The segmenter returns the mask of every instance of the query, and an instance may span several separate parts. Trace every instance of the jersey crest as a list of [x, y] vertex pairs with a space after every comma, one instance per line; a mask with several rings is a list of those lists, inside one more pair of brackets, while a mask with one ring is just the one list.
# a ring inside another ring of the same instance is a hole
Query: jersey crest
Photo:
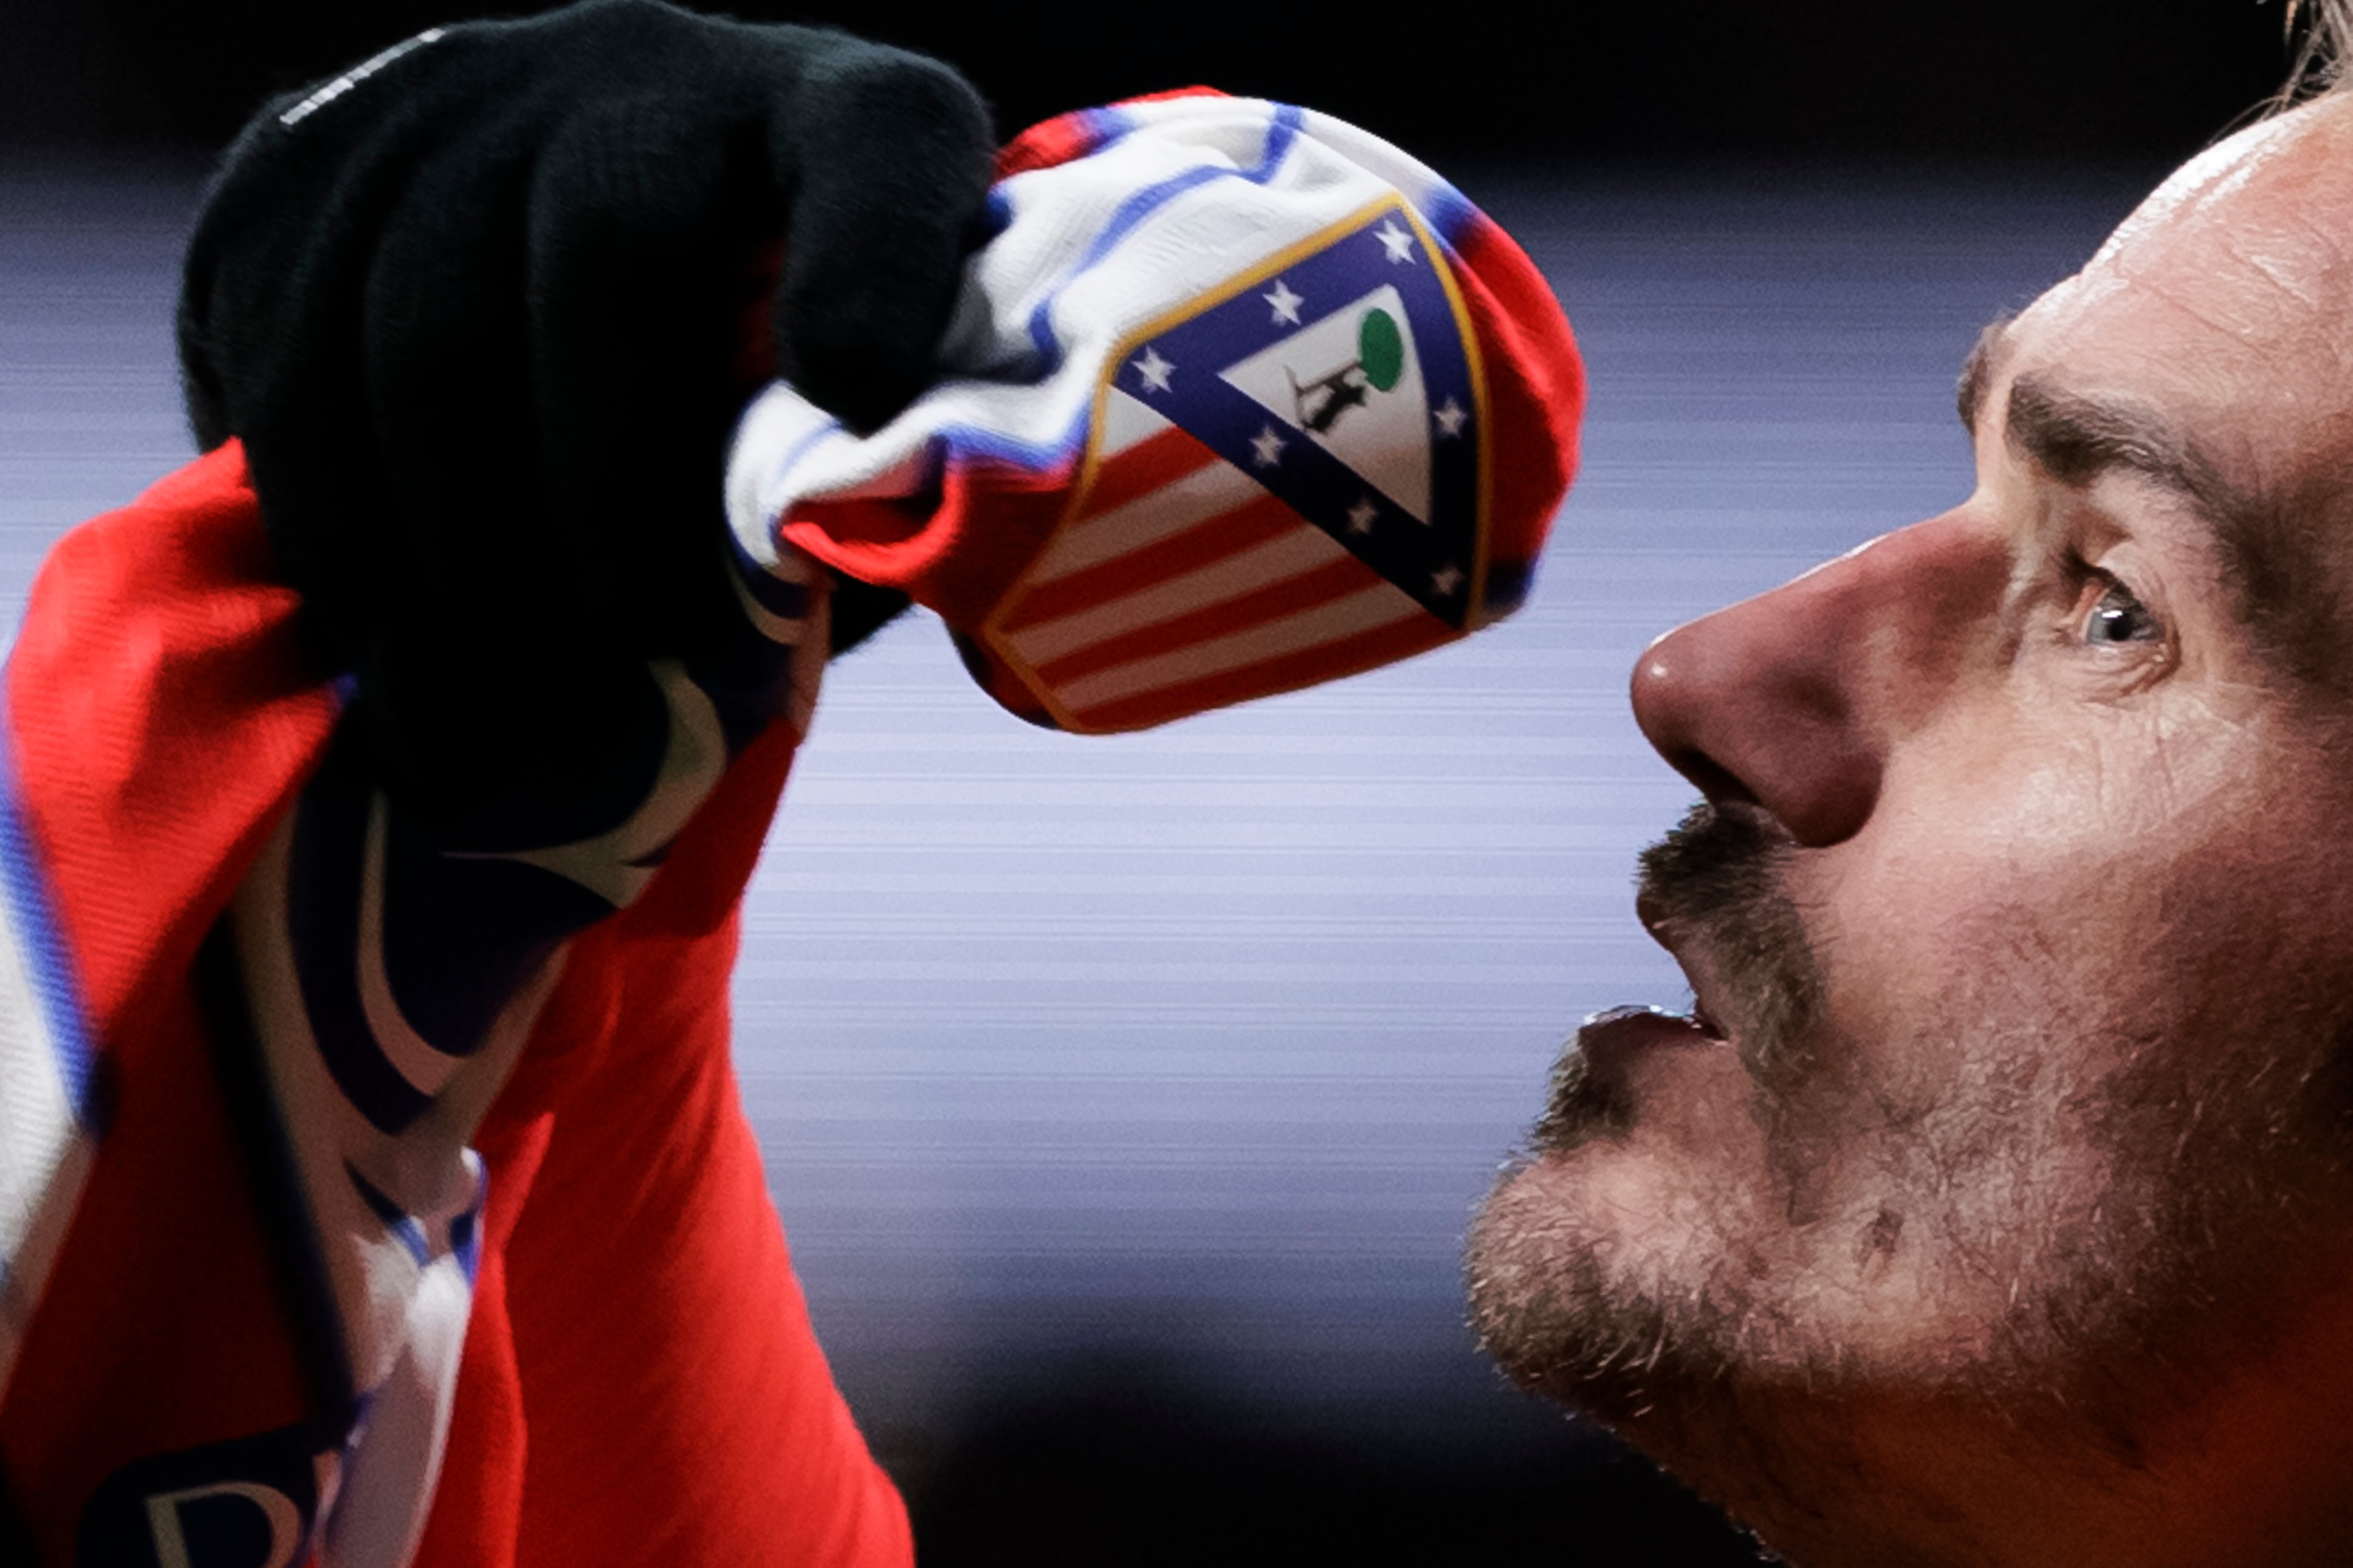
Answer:
[[1068, 730], [1123, 730], [1368, 668], [1449, 639], [1478, 624], [1486, 552], [1485, 395], [1475, 338], [1446, 257], [1409, 205], [1393, 196], [1349, 217], [1129, 336], [1105, 362], [1083, 467], [1069, 517], [981, 632], [987, 647]]

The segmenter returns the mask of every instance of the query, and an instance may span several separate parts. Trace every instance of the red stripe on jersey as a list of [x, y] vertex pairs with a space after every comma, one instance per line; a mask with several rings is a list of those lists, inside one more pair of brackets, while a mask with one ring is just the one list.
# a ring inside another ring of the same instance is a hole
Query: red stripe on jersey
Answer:
[[1383, 581], [1376, 573], [1350, 555], [1299, 574], [1154, 625], [1145, 626], [1075, 651], [1039, 666], [1039, 676], [1056, 689], [1083, 676], [1138, 658], [1171, 652], [1356, 594]]
[[1029, 127], [997, 153], [993, 179], [997, 182], [1035, 170], [1060, 165], [1092, 152], [1102, 140], [1091, 111], [1073, 110]]
[[1212, 708], [1297, 689], [1362, 671], [1447, 643], [1458, 635], [1434, 616], [1416, 615], [1388, 625], [1236, 669], [1113, 700], [1073, 713], [1074, 719], [1090, 731], [1118, 731], [1140, 729]]
[[1101, 464], [1083, 503], [1085, 510], [1078, 522], [1106, 513], [1220, 459], [1213, 450], [1187, 432], [1173, 426], [1111, 456]]
[[1004, 626], [1010, 632], [1066, 616], [1156, 585], [1174, 577], [1229, 557], [1306, 524], [1293, 509], [1271, 495], [1262, 495], [1242, 506], [1214, 515], [1191, 527], [1094, 565], [1078, 570], [1026, 592]]

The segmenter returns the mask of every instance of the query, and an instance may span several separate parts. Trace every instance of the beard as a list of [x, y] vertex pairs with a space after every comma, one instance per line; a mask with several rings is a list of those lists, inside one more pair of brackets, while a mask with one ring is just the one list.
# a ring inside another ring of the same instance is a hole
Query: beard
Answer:
[[1862, 1037], [1833, 1016], [1841, 935], [1789, 892], [1790, 842], [1761, 812], [1702, 805], [1641, 860], [1644, 919], [1713, 982], [1692, 1043], [1619, 1061], [1571, 1046], [1526, 1151], [1501, 1177], [1474, 1224], [1466, 1258], [1473, 1326], [1483, 1348], [1516, 1382], [1613, 1425], [1719, 1499], [1772, 1492], [1819, 1516], [1846, 1489], [1887, 1485], [1841, 1443], [1841, 1401], [1864, 1389], [1966, 1405], [2021, 1432], [2130, 1460], [2147, 1421], [2179, 1404], [2264, 1332], [2273, 1287], [2299, 1249], [2346, 1224], [2347, 977], [2301, 973], [2257, 931], [2205, 931], [2184, 921], [2119, 973], [2042, 934], [2081, 929], [2052, 899], [1986, 915], [1989, 963], [1953, 964], [1923, 1016]]

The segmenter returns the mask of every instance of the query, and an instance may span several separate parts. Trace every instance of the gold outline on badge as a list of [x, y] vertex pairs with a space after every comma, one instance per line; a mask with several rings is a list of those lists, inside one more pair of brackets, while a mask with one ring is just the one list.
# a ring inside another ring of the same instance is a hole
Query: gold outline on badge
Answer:
[[[1400, 214], [1419, 240], [1444, 291], [1466, 357], [1478, 447], [1473, 559], [1462, 636], [1485, 625], [1483, 590], [1489, 563], [1492, 474], [1485, 367], [1476, 332], [1444, 250], [1409, 201], [1392, 192], [1234, 276], [1214, 293], [1194, 297], [1124, 334], [1107, 356], [1093, 392], [1086, 448], [1071, 499], [1048, 537], [1050, 542], [1086, 507], [1099, 475], [1104, 419], [1118, 372], [1135, 350], [1173, 327], [1204, 314], [1334, 243], [1336, 237], [1361, 230], [1386, 211]], [[1075, 733], [1103, 733], [1077, 721], [1024, 659], [1016, 655], [1001, 627], [1008, 610], [1021, 600], [1045, 552], [1041, 549], [992, 610], [978, 631], [993, 658], [1015, 675], [1063, 730]]]

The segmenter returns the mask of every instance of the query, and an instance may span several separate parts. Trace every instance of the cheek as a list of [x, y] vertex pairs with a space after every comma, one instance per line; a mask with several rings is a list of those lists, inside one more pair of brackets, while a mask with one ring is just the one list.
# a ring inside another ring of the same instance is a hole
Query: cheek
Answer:
[[2112, 964], [2122, 950], [2111, 912], [2137, 896], [2116, 876], [2115, 844], [2091, 829], [2114, 802], [2090, 799], [2064, 768], [2025, 769], [2000, 785], [1959, 769], [1938, 770], [1935, 756], [1915, 756], [1890, 768], [1879, 807], [1862, 833], [1807, 865], [1799, 895], [1822, 935], [1830, 1022], [1862, 1048], [1987, 1012], [1995, 993], [2049, 992], [2042, 1005], [2054, 1003], [2070, 975]]
[[[1902, 749], [1888, 765], [1878, 809], [1862, 834], [1793, 868], [1793, 888], [1822, 941], [1831, 1024], [1863, 1055], [1926, 1035], [2031, 1029], [2054, 1046], [2071, 1042], [2086, 1069], [2166, 1024], [2191, 997], [2308, 962], [2314, 937], [2353, 929], [2338, 795], [2334, 772], [2312, 768], [2236, 726], [2174, 722], [2157, 712], [2055, 734], [1956, 723]], [[1931, 1069], [1890, 1057], [1880, 1075]]]

